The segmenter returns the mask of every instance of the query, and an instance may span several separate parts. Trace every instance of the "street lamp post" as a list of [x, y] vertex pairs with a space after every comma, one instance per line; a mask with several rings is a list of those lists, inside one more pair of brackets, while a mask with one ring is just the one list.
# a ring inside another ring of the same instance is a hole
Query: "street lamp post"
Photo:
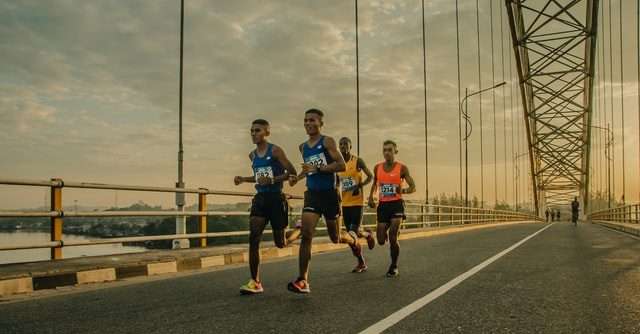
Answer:
[[[183, 158], [184, 154], [183, 147], [182, 114], [183, 96], [183, 41], [184, 19], [184, 0], [181, 0], [180, 7], [180, 48], [179, 71], [179, 134], [178, 157], [178, 180], [176, 184], [176, 188], [185, 188], [185, 185], [183, 177]], [[176, 234], [186, 234], [186, 220], [185, 216], [178, 216], [176, 219]], [[183, 212], [185, 204], [185, 192], [176, 192], [175, 199], [177, 211]], [[177, 239], [173, 241], [173, 249], [184, 248], [189, 248], [189, 239]]]
[[[468, 140], [472, 132], [472, 126], [470, 121], [470, 117], [468, 113], [468, 98], [482, 93], [502, 86], [506, 84], [504, 81], [491, 87], [480, 90], [469, 94], [468, 88], [465, 88], [465, 96], [458, 107], [462, 110], [462, 106], [464, 103], [464, 111], [461, 112], [465, 121], [465, 135], [464, 139], [465, 145], [465, 206], [469, 207], [468, 194]], [[481, 208], [483, 205], [483, 198], [481, 201]], [[483, 182], [483, 180], [480, 181]]]

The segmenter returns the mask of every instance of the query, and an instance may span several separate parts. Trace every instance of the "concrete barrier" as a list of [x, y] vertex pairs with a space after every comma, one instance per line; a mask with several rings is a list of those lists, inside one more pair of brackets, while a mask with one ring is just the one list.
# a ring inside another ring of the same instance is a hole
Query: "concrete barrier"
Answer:
[[25, 277], [23, 278], [19, 278], [4, 280], [0, 280], [0, 297], [16, 294], [33, 292], [33, 283], [31, 277]]

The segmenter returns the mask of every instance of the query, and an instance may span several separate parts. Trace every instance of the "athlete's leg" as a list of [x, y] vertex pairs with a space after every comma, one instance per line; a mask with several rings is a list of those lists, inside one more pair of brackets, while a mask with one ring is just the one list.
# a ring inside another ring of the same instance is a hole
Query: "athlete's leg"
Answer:
[[379, 222], [377, 223], [376, 232], [378, 243], [381, 247], [382, 246], [384, 245], [387, 239], [387, 231], [389, 228], [389, 224], [383, 222]]
[[311, 257], [311, 251], [312, 241], [316, 226], [321, 215], [313, 212], [303, 212], [302, 216], [301, 237], [301, 242], [299, 252], [299, 279], [308, 280], [308, 272], [309, 264]]
[[362, 249], [357, 239], [357, 235], [339, 229], [337, 220], [326, 220], [326, 224], [328, 233], [332, 242], [334, 243], [338, 243], [340, 242], [348, 244], [351, 249], [353, 254], [358, 260], [358, 265], [364, 265], [365, 261], [362, 253]]
[[286, 242], [284, 246], [289, 245], [295, 241], [295, 240], [299, 239], [302, 233], [301, 231], [301, 227], [296, 227], [293, 229], [289, 230], [285, 232], [285, 236]]
[[260, 240], [266, 225], [266, 220], [264, 217], [260, 217], [252, 216], [250, 219], [249, 256], [249, 265], [252, 279], [259, 282], [260, 249]]
[[397, 218], [392, 218], [391, 221], [389, 231], [390, 254], [391, 256], [391, 267], [397, 267], [398, 257], [399, 257], [400, 247], [398, 242], [400, 227], [403, 219], [401, 217]]

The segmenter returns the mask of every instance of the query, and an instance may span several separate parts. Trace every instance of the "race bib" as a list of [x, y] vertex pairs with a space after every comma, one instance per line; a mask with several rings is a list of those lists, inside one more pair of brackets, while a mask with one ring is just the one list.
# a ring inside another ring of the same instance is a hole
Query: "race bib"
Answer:
[[[322, 166], [326, 166], [327, 165], [327, 161], [324, 153], [320, 153], [318, 154], [312, 155], [305, 158], [305, 163], [308, 164], [312, 165], [318, 168]], [[314, 174], [312, 173], [308, 173], [308, 175]]]
[[397, 193], [397, 185], [395, 184], [381, 184], [380, 187], [380, 193], [381, 197], [391, 197], [396, 195]]
[[352, 177], [348, 176], [348, 177], [341, 178], [341, 181], [342, 191], [349, 191], [353, 190], [356, 186], [355, 181]]
[[264, 177], [273, 179], [274, 177], [273, 170], [271, 166], [266, 166], [264, 167], [257, 167], [254, 169], [254, 173], [256, 181], [260, 178]]

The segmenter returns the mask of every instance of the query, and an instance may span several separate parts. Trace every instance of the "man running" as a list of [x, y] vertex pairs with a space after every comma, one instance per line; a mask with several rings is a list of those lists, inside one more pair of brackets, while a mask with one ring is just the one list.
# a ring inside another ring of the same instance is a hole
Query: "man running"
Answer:
[[[363, 188], [371, 182], [373, 176], [362, 159], [352, 154], [351, 153], [352, 144], [350, 138], [344, 137], [339, 140], [339, 148], [346, 165], [346, 170], [337, 174], [340, 178], [342, 206], [342, 218], [347, 231], [355, 240], [359, 237], [366, 238], [369, 249], [373, 249], [375, 245], [375, 241], [370, 230], [362, 231], [360, 227], [362, 219], [364, 202]], [[358, 257], [358, 263], [352, 272], [357, 273], [361, 273], [366, 271], [367, 267], [363, 257]], [[366, 177], [363, 183], [362, 179], [362, 175], [363, 171]]]
[[285, 153], [280, 147], [268, 142], [266, 138], [270, 135], [270, 127], [269, 122], [263, 119], [257, 119], [252, 122], [251, 129], [251, 136], [256, 149], [250, 152], [249, 157], [252, 163], [253, 175], [248, 177], [236, 176], [233, 181], [237, 185], [246, 182], [255, 183], [257, 192], [252, 201], [250, 220], [249, 263], [251, 278], [248, 283], [240, 287], [241, 294], [255, 294], [264, 292], [259, 274], [260, 254], [260, 241], [267, 223], [271, 223], [274, 241], [278, 248], [282, 248], [299, 236], [299, 231], [292, 231], [285, 237], [285, 229], [288, 224], [288, 202], [282, 191], [283, 181], [289, 179], [290, 185], [295, 183], [296, 170], [287, 158]]
[[[374, 182], [371, 188], [368, 200], [368, 204], [371, 208], [375, 208], [374, 193], [379, 188], [379, 204], [377, 208], [377, 238], [379, 245], [383, 245], [388, 238], [390, 245], [391, 264], [386, 274], [387, 277], [395, 277], [399, 275], [398, 266], [397, 267], [400, 248], [398, 241], [400, 225], [406, 217], [404, 213], [404, 202], [402, 199], [402, 194], [409, 194], [415, 192], [415, 184], [413, 179], [410, 175], [409, 170], [405, 165], [399, 162], [395, 161], [395, 156], [398, 152], [397, 145], [393, 140], [386, 140], [383, 144], [383, 154], [385, 161], [377, 164], [374, 169]], [[408, 184], [409, 188], [402, 188], [403, 180]]]
[[302, 171], [298, 176], [298, 180], [306, 177], [307, 190], [304, 195], [304, 206], [302, 216], [302, 237], [299, 252], [299, 275], [296, 280], [288, 284], [288, 289], [293, 292], [300, 293], [309, 293], [308, 273], [313, 235], [317, 224], [321, 216], [324, 216], [329, 236], [333, 243], [344, 242], [350, 246], [354, 255], [360, 259], [362, 250], [357, 240], [347, 233], [339, 230], [337, 220], [340, 215], [340, 201], [336, 186], [336, 173], [345, 170], [345, 163], [337, 148], [335, 140], [331, 137], [321, 135], [324, 113], [317, 109], [310, 109], [305, 112], [304, 126], [309, 139], [299, 146], [303, 158]]
[[576, 196], [574, 199], [571, 203], [572, 219], [572, 223], [575, 225], [573, 226], [577, 226], [578, 219], [579, 213], [579, 203]]

